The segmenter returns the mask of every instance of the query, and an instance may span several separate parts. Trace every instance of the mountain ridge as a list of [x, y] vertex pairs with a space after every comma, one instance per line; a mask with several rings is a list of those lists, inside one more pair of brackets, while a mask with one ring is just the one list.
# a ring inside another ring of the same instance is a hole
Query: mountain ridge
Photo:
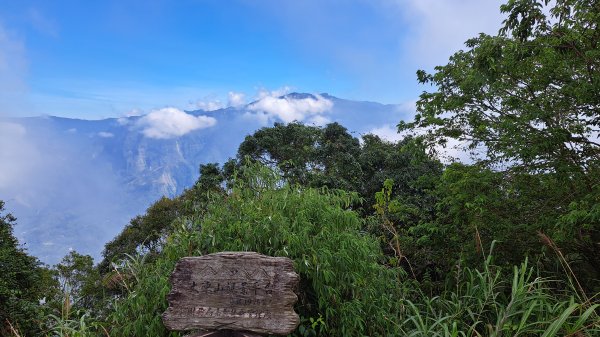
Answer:
[[[21, 242], [27, 242], [28, 250], [46, 263], [55, 263], [71, 249], [99, 258], [104, 244], [115, 236], [133, 216], [141, 213], [154, 201], [163, 196], [173, 197], [197, 181], [199, 165], [212, 162], [222, 163], [236, 154], [238, 146], [246, 136], [261, 128], [294, 116], [302, 116], [301, 122], [338, 122], [353, 132], [365, 134], [382, 125], [396, 125], [407, 113], [397, 105], [386, 105], [374, 102], [358, 102], [339, 98], [326, 94], [290, 93], [263, 101], [259, 99], [240, 107], [228, 107], [212, 111], [196, 110], [187, 111], [162, 109], [144, 115], [94, 120], [50, 116], [11, 118], [6, 121], [20, 125], [24, 130], [12, 144], [23, 157], [19, 165], [29, 160], [30, 164], [16, 180], [0, 186], [0, 199], [7, 200], [7, 206], [19, 219], [14, 232]], [[146, 132], [149, 128], [162, 128], [158, 134]], [[196, 130], [189, 127], [198, 123]]]

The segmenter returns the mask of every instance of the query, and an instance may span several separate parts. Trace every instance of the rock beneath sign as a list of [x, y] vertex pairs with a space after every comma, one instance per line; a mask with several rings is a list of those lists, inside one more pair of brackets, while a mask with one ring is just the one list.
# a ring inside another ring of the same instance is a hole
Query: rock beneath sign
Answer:
[[247, 331], [262, 334], [286, 335], [292, 332], [299, 324], [299, 318], [292, 308], [298, 297], [294, 292], [300, 277], [294, 272], [292, 259], [280, 257], [271, 257], [251, 252], [223, 252], [197, 257], [185, 257], [178, 262], [171, 277], [172, 289], [168, 296], [169, 307], [163, 315], [163, 322], [168, 329], [181, 331], [194, 329]]

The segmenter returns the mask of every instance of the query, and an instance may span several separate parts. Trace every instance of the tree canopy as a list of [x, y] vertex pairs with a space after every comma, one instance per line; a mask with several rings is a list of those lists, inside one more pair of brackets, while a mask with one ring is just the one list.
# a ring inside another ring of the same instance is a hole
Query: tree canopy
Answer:
[[424, 130], [430, 143], [446, 143], [450, 138], [457, 139], [466, 148], [483, 150], [486, 154], [481, 161], [495, 166], [501, 165], [533, 172], [553, 172], [571, 174], [590, 171], [597, 167], [600, 152], [600, 0], [557, 0], [547, 14], [548, 0], [511, 0], [500, 8], [508, 16], [497, 36], [482, 34], [465, 42], [467, 49], [454, 54], [447, 65], [436, 67], [434, 74], [418, 71], [418, 81], [431, 85], [437, 90], [423, 93], [417, 103], [417, 114], [414, 122], [398, 124], [401, 130], [418, 128]]
[[13, 234], [13, 228], [16, 223], [16, 218], [9, 213], [5, 213], [4, 201], [0, 200], [0, 335], [5, 336], [16, 331], [20, 331], [28, 336], [40, 335], [43, 324], [41, 320], [43, 316], [39, 301], [48, 297], [48, 301], [56, 288], [49, 270], [44, 267], [38, 259], [30, 255], [22, 248]]

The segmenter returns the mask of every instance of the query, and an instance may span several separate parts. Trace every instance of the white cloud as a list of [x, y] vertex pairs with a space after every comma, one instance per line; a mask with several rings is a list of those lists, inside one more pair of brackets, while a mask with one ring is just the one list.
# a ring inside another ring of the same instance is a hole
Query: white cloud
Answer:
[[333, 102], [324, 98], [318, 94], [311, 97], [300, 98], [286, 97], [280, 97], [279, 92], [272, 92], [268, 93], [263, 91], [259, 93], [259, 100], [251, 104], [248, 108], [251, 111], [265, 113], [271, 119], [276, 118], [281, 120], [286, 123], [297, 121], [301, 122], [310, 117], [314, 118], [331, 110], [333, 106]]
[[391, 142], [395, 142], [400, 141], [403, 137], [403, 135], [399, 134], [396, 127], [389, 124], [387, 124], [380, 127], [374, 128], [367, 133], [371, 134], [376, 135], [380, 137], [382, 139]]
[[413, 61], [418, 61], [420, 67], [430, 68], [439, 64], [446, 64], [449, 56], [460, 49], [464, 49], [464, 42], [468, 39], [476, 36], [482, 32], [492, 35], [497, 34], [504, 16], [499, 9], [504, 0], [413, 0], [381, 0], [386, 5], [392, 4], [404, 16], [410, 30], [409, 38], [405, 41], [407, 50], [411, 51]]
[[141, 110], [136, 108], [129, 110], [123, 114], [122, 115], [121, 117], [117, 118], [116, 122], [121, 126], [129, 125], [130, 121], [130, 117], [135, 117], [143, 115], [145, 113]]
[[111, 132], [107, 132], [101, 131], [103, 132], [98, 132], [98, 136], [104, 138], [110, 138], [114, 137], [114, 134], [110, 133]]
[[292, 88], [288, 86], [284, 86], [284, 87], [271, 91], [268, 90], [264, 88], [260, 88], [257, 93], [257, 97], [259, 100], [266, 97], [278, 97], [283, 96], [287, 94], [291, 91]]
[[208, 111], [212, 111], [221, 109], [225, 107], [223, 103], [219, 100], [198, 100], [195, 105], [195, 107], [201, 110]]
[[214, 126], [218, 122], [215, 118], [207, 116], [195, 116], [188, 114], [183, 111], [172, 107], [153, 111], [139, 119], [135, 125], [143, 131], [141, 131], [147, 138], [166, 139], [182, 136], [192, 131]]
[[228, 106], [234, 107], [238, 107], [242, 106], [246, 103], [245, 94], [243, 93], [230, 91], [228, 94]]

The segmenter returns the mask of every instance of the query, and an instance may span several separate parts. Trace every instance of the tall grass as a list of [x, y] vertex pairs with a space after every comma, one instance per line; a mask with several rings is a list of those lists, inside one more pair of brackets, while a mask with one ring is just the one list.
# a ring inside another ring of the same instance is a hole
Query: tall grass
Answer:
[[490, 251], [481, 269], [466, 268], [458, 269], [453, 287], [438, 296], [430, 296], [415, 288], [416, 295], [411, 299], [400, 299], [400, 304], [404, 309], [404, 318], [396, 323], [404, 336], [487, 336], [491, 337], [510, 336], [600, 336], [600, 318], [597, 311], [599, 305], [588, 302], [577, 302], [575, 292], [560, 294], [555, 292], [553, 285], [556, 281], [538, 276], [535, 268], [530, 266], [527, 259], [519, 266], [515, 266], [510, 278], [503, 277], [501, 270], [492, 265], [492, 255]]

